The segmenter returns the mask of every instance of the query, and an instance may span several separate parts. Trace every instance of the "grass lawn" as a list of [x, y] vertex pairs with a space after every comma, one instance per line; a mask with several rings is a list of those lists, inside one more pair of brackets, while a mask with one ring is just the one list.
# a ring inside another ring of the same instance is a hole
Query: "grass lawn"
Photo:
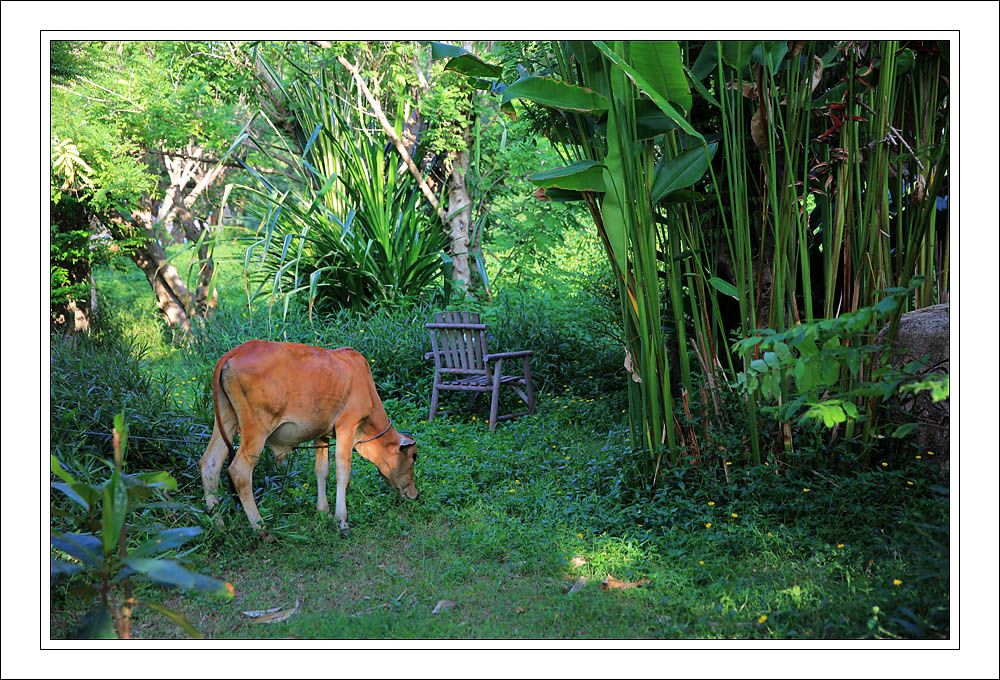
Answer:
[[[940, 473], [931, 465], [910, 464], [906, 470], [807, 481], [774, 476], [766, 467], [733, 473], [730, 487], [705, 475], [673, 476], [655, 498], [633, 497], [621, 490], [624, 430], [601, 403], [548, 394], [537, 415], [501, 425], [493, 436], [478, 416], [427, 421], [418, 407], [389, 403], [393, 417], [417, 430], [419, 500], [406, 503], [387, 488], [371, 464], [355, 455], [348, 505], [352, 536], [341, 540], [334, 522], [316, 514], [311, 455], [301, 451], [283, 468], [266, 455], [258, 466], [254, 481], [264, 519], [280, 538], [274, 545], [256, 539], [234, 495], [225, 497], [227, 531], [220, 531], [193, 510], [174, 518], [175, 525], [204, 524], [203, 544], [193, 555], [201, 572], [232, 582], [237, 596], [229, 603], [146, 585], [140, 595], [180, 611], [209, 638], [381, 639], [385, 638], [476, 639], [672, 639], [944, 637], [948, 630], [947, 498], [934, 490]], [[176, 471], [184, 501], [202, 508], [196, 463], [201, 451], [194, 447], [179, 454], [185, 467]], [[183, 631], [152, 611], [139, 608], [134, 633], [140, 638], [184, 638]], [[64, 631], [79, 610], [55, 592], [53, 626]], [[284, 621], [259, 625], [242, 611], [299, 608]], [[609, 576], [625, 582], [650, 581], [627, 589], [602, 589], [602, 581]], [[434, 611], [441, 600], [455, 602], [452, 608]], [[571, 593], [580, 576], [587, 581]]]

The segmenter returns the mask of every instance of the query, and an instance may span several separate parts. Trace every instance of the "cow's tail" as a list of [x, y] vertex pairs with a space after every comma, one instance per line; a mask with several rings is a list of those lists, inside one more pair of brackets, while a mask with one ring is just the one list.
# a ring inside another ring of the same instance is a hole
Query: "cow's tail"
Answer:
[[224, 390], [221, 380], [222, 373], [228, 363], [228, 357], [224, 356], [217, 364], [213, 376], [213, 402], [215, 419], [215, 423], [223, 440], [227, 447], [229, 455], [235, 455], [235, 450], [226, 432], [221, 420], [220, 411], [220, 399], [225, 398], [232, 409], [232, 404]]

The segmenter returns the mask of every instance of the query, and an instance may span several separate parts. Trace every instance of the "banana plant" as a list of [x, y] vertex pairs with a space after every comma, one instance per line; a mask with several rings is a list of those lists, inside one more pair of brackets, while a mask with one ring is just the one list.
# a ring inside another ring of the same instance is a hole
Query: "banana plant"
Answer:
[[[701, 197], [690, 189], [703, 177], [717, 149], [687, 122], [684, 112], [692, 107], [692, 97], [682, 65], [680, 47], [674, 41], [554, 42], [552, 64], [543, 72], [526, 74], [502, 88], [501, 106], [506, 109], [516, 100], [529, 101], [558, 112], [564, 120], [551, 136], [572, 162], [563, 167], [529, 176], [546, 200], [583, 200], [588, 206], [616, 278], [625, 333], [633, 448], [640, 452], [637, 468], [645, 483], [654, 483], [666, 451], [673, 465], [680, 458], [664, 326], [672, 324], [682, 351], [682, 390], [692, 391], [692, 379], [686, 359], [685, 308], [681, 294], [682, 278], [667, 253], [681, 235], [659, 231], [656, 218], [659, 211], [672, 212]], [[661, 297], [661, 278], [666, 278], [670, 303], [666, 308]], [[449, 63], [449, 67], [461, 71], [462, 65]]]

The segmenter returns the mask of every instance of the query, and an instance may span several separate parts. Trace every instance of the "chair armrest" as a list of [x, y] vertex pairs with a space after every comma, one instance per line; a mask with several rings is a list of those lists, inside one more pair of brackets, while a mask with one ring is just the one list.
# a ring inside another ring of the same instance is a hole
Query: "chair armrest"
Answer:
[[423, 359], [426, 360], [434, 358], [435, 354], [434, 352], [428, 352], [423, 355]]
[[529, 357], [533, 356], [533, 351], [529, 350], [524, 351], [520, 351], [488, 354], [483, 356], [484, 361], [490, 361], [498, 359], [512, 359], [524, 357]]

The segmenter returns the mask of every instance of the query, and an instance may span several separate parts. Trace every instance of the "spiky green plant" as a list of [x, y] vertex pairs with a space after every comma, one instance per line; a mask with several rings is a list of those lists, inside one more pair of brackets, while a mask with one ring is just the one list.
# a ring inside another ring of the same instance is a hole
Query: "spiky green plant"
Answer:
[[[328, 312], [343, 307], [362, 307], [374, 301], [391, 301], [418, 296], [435, 285], [443, 270], [442, 254], [447, 242], [431, 210], [423, 205], [417, 182], [382, 140], [382, 132], [364, 117], [350, 80], [335, 78], [323, 70], [316, 79], [304, 75], [286, 86], [288, 108], [294, 112], [302, 154], [291, 154], [300, 181], [281, 191], [256, 174], [258, 185], [241, 187], [252, 196], [250, 211], [256, 218], [255, 242], [247, 249], [246, 266], [248, 279], [257, 283], [253, 296], [264, 296], [286, 313], [295, 297], [308, 303], [310, 312]], [[396, 113], [397, 126], [407, 117], [403, 109]]]

